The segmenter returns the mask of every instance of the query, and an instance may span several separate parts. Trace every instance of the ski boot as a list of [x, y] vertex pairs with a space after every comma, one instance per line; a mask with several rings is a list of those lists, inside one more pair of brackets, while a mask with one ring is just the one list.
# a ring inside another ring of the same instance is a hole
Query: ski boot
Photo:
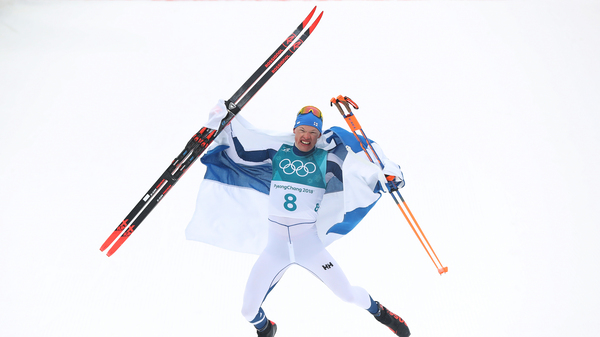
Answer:
[[402, 337], [406, 337], [410, 336], [410, 332], [408, 326], [402, 318], [390, 311], [378, 302], [376, 303], [379, 307], [379, 316], [375, 316], [376, 320], [385, 325], [393, 332], [398, 336]]
[[258, 337], [274, 337], [277, 330], [277, 327], [275, 323], [271, 321], [268, 321], [267, 325], [263, 330], [259, 331], [257, 331]]

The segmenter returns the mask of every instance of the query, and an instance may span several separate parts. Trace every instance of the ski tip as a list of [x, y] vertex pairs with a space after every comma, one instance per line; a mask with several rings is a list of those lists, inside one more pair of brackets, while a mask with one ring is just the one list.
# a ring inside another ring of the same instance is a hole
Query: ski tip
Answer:
[[443, 268], [438, 268], [438, 271], [441, 276], [443, 273], [447, 273], [448, 271], [448, 267], [441, 267]]
[[309, 35], [314, 30], [319, 22], [320, 22], [321, 18], [322, 17], [324, 12], [322, 11], [317, 18], [310, 27], [309, 30]]
[[[118, 235], [121, 231], [117, 230], [119, 229], [119, 227], [114, 231], [113, 231], [109, 237], [103, 244], [100, 249], [100, 251], [104, 251], [105, 250], [114, 242]], [[122, 222], [126, 224], [127, 220], [127, 219]]]
[[113, 239], [111, 235], [111, 238], [110, 238], [104, 242], [104, 244], [100, 247], [100, 251], [104, 251], [111, 245], [114, 240], [114, 237]]
[[109, 257], [113, 255], [114, 253], [118, 248], [118, 247], [115, 248], [114, 246], [105, 254]]
[[109, 257], [113, 255], [116, 251], [122, 244], [124, 240], [124, 239], [122, 236], [111, 248], [107, 253], [106, 255]]
[[302, 28], [305, 28], [307, 26], [316, 10], [317, 6], [316, 5], [313, 9], [305, 19], [302, 24]]

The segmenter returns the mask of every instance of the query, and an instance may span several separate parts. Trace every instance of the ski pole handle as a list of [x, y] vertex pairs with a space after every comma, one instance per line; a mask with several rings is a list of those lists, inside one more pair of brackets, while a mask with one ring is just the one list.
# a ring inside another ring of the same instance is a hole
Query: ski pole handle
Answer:
[[[331, 99], [331, 105], [335, 105], [338, 109], [348, 124], [348, 125], [353, 132], [356, 131], [363, 129], [360, 124], [352, 112], [351, 106], [355, 109], [358, 109], [358, 104], [357, 104], [347, 96], [340, 95]], [[348, 111], [348, 114], [345, 114], [340, 103], [344, 105]]]
[[[340, 95], [335, 97], [330, 100], [330, 105], [335, 105], [346, 121], [349, 126], [353, 132], [358, 131], [362, 129], [360, 124], [352, 112], [350, 105], [355, 109], [359, 108], [357, 104], [348, 97]], [[348, 114], [344, 113], [340, 103], [343, 104], [348, 112]]]

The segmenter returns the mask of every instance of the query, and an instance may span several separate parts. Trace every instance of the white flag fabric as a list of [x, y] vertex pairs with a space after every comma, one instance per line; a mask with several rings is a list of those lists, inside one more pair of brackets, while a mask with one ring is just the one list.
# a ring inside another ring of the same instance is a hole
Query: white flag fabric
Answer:
[[[186, 229], [186, 238], [234, 251], [256, 254], [260, 254], [267, 244], [268, 208], [268, 199], [272, 170], [270, 160], [258, 161], [243, 160], [238, 154], [239, 150], [248, 151], [277, 151], [282, 144], [294, 144], [294, 133], [278, 133], [256, 129], [241, 116], [237, 116], [214, 141], [209, 150], [200, 160], [208, 167], [198, 193], [196, 208], [192, 218]], [[325, 195], [321, 203], [317, 224], [320, 238], [326, 246], [350, 232], [364, 217], [380, 198], [385, 182], [384, 172], [400, 178], [404, 184], [399, 166], [387, 159], [379, 147], [374, 143], [375, 150], [386, 165], [383, 171], [379, 166], [368, 161], [354, 134], [337, 126], [324, 132], [316, 147], [328, 150], [328, 166], [339, 172], [328, 172], [332, 178], [328, 182]]]

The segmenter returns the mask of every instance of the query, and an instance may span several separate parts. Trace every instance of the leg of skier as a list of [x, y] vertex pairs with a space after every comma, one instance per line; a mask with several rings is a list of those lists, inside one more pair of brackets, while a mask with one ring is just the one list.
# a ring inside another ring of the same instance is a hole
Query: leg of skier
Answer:
[[318, 277], [334, 294], [345, 302], [352, 303], [364, 309], [368, 309], [372, 306], [376, 306], [365, 289], [357, 286], [352, 286], [338, 263], [322, 245], [320, 249], [308, 256], [302, 254], [298, 261], [298, 264], [310, 271]]
[[247, 282], [244, 295], [242, 311], [243, 316], [252, 324], [256, 327], [259, 336], [271, 337], [275, 335], [276, 326], [273, 322], [268, 320], [261, 306], [267, 295], [275, 286], [290, 265], [289, 261], [284, 260], [267, 252], [263, 252], [253, 267]]
[[297, 263], [313, 273], [337, 296], [341, 299], [367, 310], [374, 315], [377, 320], [391, 329], [397, 336], [406, 337], [410, 336], [410, 332], [404, 320], [373, 300], [366, 290], [360, 287], [351, 285], [340, 266], [322, 244], [315, 229], [312, 233], [306, 232], [294, 237], [297, 255]]
[[[244, 292], [244, 303], [242, 307], [242, 314], [249, 322], [255, 326], [260, 335], [266, 328], [270, 328], [273, 323], [268, 320], [261, 306], [268, 294], [275, 286], [290, 265], [289, 261], [285, 261], [271, 254], [263, 252], [259, 257], [251, 271], [246, 284], [246, 289]], [[263, 336], [269, 336], [267, 333]]]
[[293, 263], [293, 257], [290, 256], [287, 227], [276, 224], [270, 221], [269, 226], [268, 242], [266, 247], [257, 260], [254, 265], [248, 279], [245, 290], [242, 311], [243, 316], [252, 324], [256, 327], [260, 337], [269, 337], [274, 336], [276, 329], [276, 325], [272, 322], [268, 320], [261, 306], [269, 293], [277, 284], [285, 272]]

